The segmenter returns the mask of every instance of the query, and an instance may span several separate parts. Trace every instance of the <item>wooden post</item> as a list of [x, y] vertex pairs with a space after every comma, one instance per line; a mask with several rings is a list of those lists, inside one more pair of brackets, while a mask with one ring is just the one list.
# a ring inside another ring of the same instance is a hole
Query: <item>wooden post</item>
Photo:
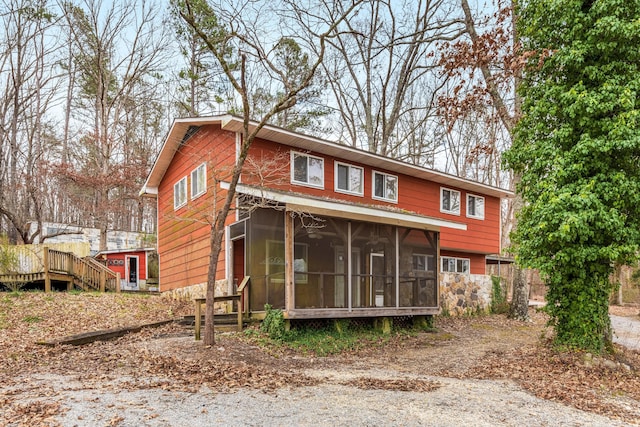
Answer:
[[44, 270], [45, 288], [45, 292], [51, 292], [51, 279], [49, 273], [49, 251], [48, 247], [44, 247], [43, 250], [43, 266]]
[[195, 335], [195, 340], [197, 341], [201, 340], [201, 305], [203, 301], [206, 301], [206, 299], [195, 299], [195, 317], [194, 321]]
[[99, 276], [99, 280], [100, 292], [105, 292], [106, 288], [106, 275], [104, 271], [102, 270], [100, 270]]
[[243, 328], [243, 320], [242, 299], [242, 294], [238, 294], [237, 307], [237, 313], [238, 331], [241, 332]]
[[284, 224], [285, 238], [285, 309], [286, 313], [295, 309], [294, 268], [293, 264], [294, 258], [293, 250], [294, 248], [294, 239], [293, 235], [294, 231], [294, 222], [292, 212], [288, 211], [285, 211], [285, 220]]
[[238, 298], [237, 306], [238, 312], [238, 323], [239, 331], [242, 331], [243, 324], [242, 323], [243, 311], [246, 311], [248, 314], [248, 302], [246, 296], [245, 290], [250, 280], [250, 276], [245, 276], [237, 288]]
[[116, 293], [121, 293], [121, 277], [119, 272], [117, 272], [116, 275], [116, 283], [115, 287]]
[[380, 331], [385, 335], [387, 335], [391, 333], [392, 329], [392, 325], [393, 323], [392, 318], [386, 317], [379, 317], [381, 318], [376, 318], [374, 321], [374, 325], [375, 329]]
[[435, 233], [436, 245], [436, 277], [435, 275], [436, 283], [435, 282], [436, 290], [436, 307], [441, 311], [441, 305], [440, 294], [441, 283], [440, 282], [441, 264], [440, 241], [440, 233], [439, 231]]

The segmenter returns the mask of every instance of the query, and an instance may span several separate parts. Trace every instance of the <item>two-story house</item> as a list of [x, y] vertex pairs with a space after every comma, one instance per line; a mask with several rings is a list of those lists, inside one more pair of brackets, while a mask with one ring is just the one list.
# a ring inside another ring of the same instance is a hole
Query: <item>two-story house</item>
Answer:
[[[261, 130], [251, 147], [238, 187], [235, 208], [227, 218], [225, 240], [217, 268], [217, 278], [224, 292], [234, 292], [233, 287], [249, 276], [245, 297], [248, 308], [253, 313], [263, 312], [265, 303], [283, 309], [288, 319], [348, 317], [417, 316], [438, 314], [440, 305], [440, 278], [461, 275], [485, 275], [485, 256], [500, 253], [500, 221], [501, 199], [512, 195], [509, 191], [474, 182], [325, 140], [267, 125]], [[141, 193], [157, 198], [160, 290], [164, 291], [207, 283], [212, 216], [224, 200], [242, 136], [242, 119], [230, 114], [215, 117], [179, 119], [174, 122]]]

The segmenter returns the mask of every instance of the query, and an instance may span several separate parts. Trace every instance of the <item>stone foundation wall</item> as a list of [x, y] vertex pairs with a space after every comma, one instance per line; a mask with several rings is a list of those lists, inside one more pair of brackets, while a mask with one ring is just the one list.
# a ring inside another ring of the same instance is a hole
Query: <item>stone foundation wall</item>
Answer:
[[[206, 282], [182, 288], [175, 289], [168, 291], [162, 292], [163, 297], [177, 300], [192, 301], [198, 298], [206, 298]], [[217, 280], [215, 284], [215, 295], [218, 296], [228, 295], [227, 279]], [[216, 312], [223, 313], [231, 312], [231, 302], [218, 302], [215, 306]]]
[[492, 284], [490, 275], [472, 275], [452, 273], [440, 273], [440, 304], [443, 314], [448, 314], [453, 316], [468, 315], [480, 312], [488, 312], [490, 308]]
[[[490, 307], [492, 283], [490, 275], [471, 275], [452, 273], [440, 273], [440, 304], [443, 314], [448, 314], [453, 316], [468, 315], [480, 312], [488, 312]], [[206, 282], [186, 287], [163, 292], [162, 296], [168, 298], [189, 301], [199, 298], [205, 298], [206, 292]], [[215, 295], [228, 295], [228, 282], [224, 279], [216, 282], [215, 289]], [[227, 312], [232, 303], [222, 302], [216, 304], [216, 312]]]

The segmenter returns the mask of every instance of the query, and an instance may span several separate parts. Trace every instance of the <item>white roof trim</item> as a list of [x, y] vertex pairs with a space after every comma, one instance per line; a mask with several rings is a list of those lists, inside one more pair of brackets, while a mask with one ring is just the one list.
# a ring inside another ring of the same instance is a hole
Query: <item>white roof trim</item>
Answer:
[[[345, 203], [335, 200], [321, 200], [302, 196], [298, 194], [279, 192], [238, 184], [236, 188], [236, 192], [275, 201], [286, 204], [288, 210], [321, 214], [325, 214], [346, 219], [355, 219], [393, 225], [405, 226], [413, 228], [426, 229], [437, 231], [441, 227], [463, 230], [468, 229], [466, 224], [429, 217], [366, 206]], [[229, 183], [221, 182], [219, 186], [223, 189], [229, 189]]]

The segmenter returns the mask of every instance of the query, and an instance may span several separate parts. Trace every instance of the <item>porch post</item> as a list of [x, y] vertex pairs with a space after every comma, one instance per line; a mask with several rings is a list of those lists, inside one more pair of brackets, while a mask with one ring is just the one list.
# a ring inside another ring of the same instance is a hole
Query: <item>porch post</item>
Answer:
[[394, 227], [395, 231], [395, 287], [395, 300], [396, 302], [395, 307], [398, 308], [401, 306], [399, 304], [400, 294], [400, 244], [399, 231], [397, 226]]
[[49, 293], [50, 291], [51, 293], [51, 280], [49, 272], [49, 265], [50, 261], [49, 256], [49, 248], [45, 246], [44, 248], [43, 246], [43, 264], [44, 272], [45, 288], [45, 292]]
[[441, 304], [440, 299], [440, 273], [441, 267], [440, 244], [440, 233], [439, 231], [435, 233], [436, 243], [436, 299], [437, 305], [435, 306], [439, 309]]
[[294, 240], [293, 236], [294, 230], [294, 220], [291, 211], [285, 211], [284, 232], [285, 230], [285, 240], [284, 244], [285, 248], [285, 311], [288, 312], [295, 309], [294, 271], [294, 262], [293, 264], [294, 255], [293, 251], [294, 245]]
[[347, 275], [348, 305], [348, 311], [351, 312], [352, 310], [352, 262], [353, 264], [352, 255], [352, 225], [351, 221], [347, 221], [347, 249], [346, 253], [347, 259]]

